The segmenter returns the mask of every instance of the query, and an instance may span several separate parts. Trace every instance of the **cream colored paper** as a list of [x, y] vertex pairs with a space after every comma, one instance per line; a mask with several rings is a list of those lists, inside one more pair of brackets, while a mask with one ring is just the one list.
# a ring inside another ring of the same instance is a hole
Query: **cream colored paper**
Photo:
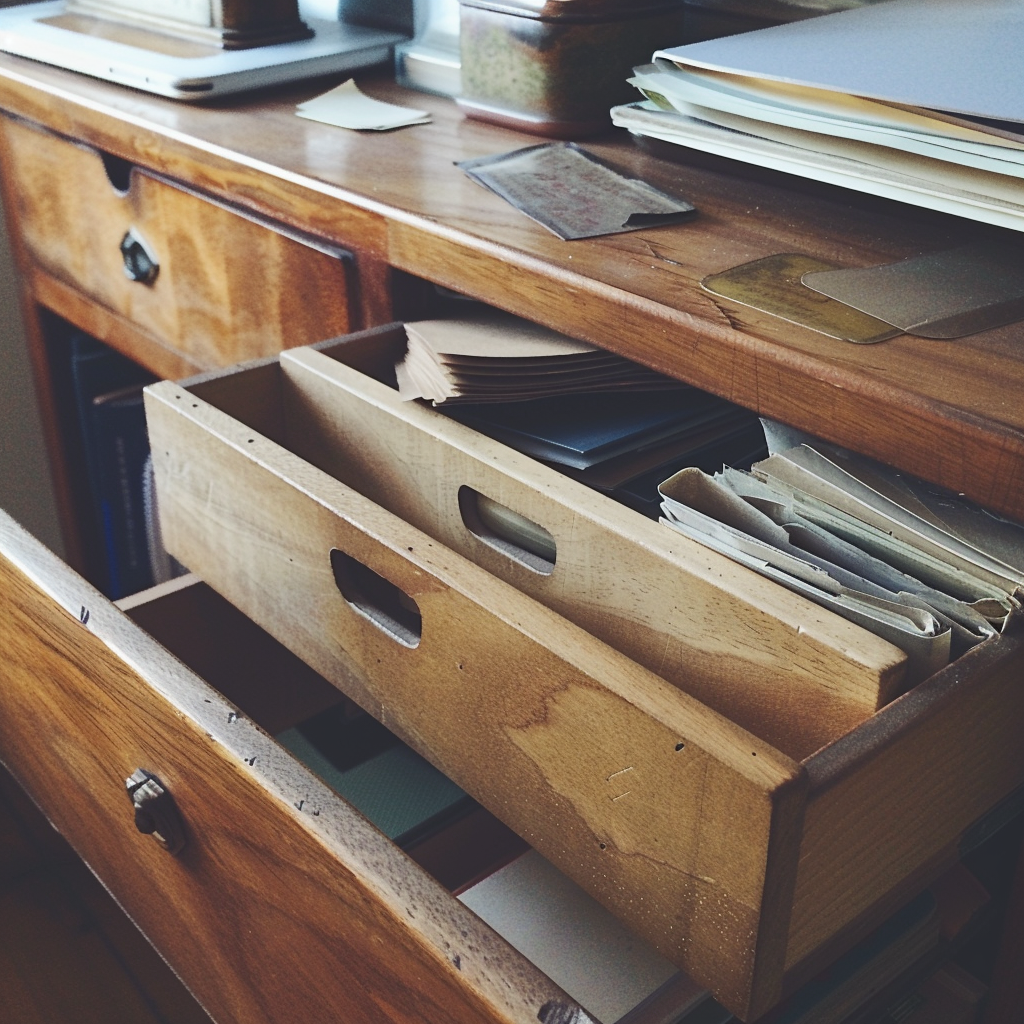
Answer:
[[417, 124], [429, 123], [431, 119], [429, 112], [399, 106], [383, 102], [367, 96], [358, 89], [354, 80], [350, 79], [334, 89], [297, 106], [296, 113], [300, 117], [353, 130], [387, 130]]

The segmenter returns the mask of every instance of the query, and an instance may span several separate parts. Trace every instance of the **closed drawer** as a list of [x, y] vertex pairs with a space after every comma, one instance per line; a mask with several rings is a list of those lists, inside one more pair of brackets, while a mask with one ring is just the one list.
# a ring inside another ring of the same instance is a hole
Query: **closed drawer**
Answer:
[[36, 293], [46, 299], [63, 285], [89, 298], [200, 368], [220, 367], [353, 329], [353, 263], [349, 254], [190, 191], [147, 170], [116, 159], [22, 121], [0, 117], [5, 172], [16, 209], [11, 211], [29, 260]]
[[[335, 1020], [353, 1024], [481, 1024], [591, 1024], [590, 1017], [357, 812], [298, 763], [255, 722], [276, 731], [338, 699], [338, 691], [305, 669], [201, 585], [171, 591], [129, 612], [223, 684], [238, 703], [231, 703], [0, 512], [0, 757], [219, 1024]], [[155, 774], [172, 795], [184, 824], [185, 845], [174, 855], [135, 828], [124, 780], [140, 767]], [[667, 1024], [663, 1011], [635, 1018], [637, 1024]], [[693, 995], [693, 983], [680, 977], [675, 990]]]
[[[803, 757], [781, 750], [382, 508], [291, 449], [323, 445], [319, 461], [331, 461], [332, 431], [311, 430], [318, 417], [303, 417], [301, 446], [292, 434], [288, 411], [296, 393], [284, 360], [271, 360], [245, 369], [147, 389], [147, 409], [168, 548], [246, 613], [389, 726], [741, 1017], [752, 1019], [954, 859], [966, 829], [1024, 780], [1024, 750], [1019, 742], [1024, 639], [1018, 624]], [[781, 656], [770, 634], [749, 641], [748, 674]], [[836, 662], [835, 653], [821, 664], [822, 684]]]

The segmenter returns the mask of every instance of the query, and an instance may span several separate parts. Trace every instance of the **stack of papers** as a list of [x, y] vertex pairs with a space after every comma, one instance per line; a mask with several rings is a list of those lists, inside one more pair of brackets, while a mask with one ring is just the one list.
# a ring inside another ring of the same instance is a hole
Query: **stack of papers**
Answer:
[[491, 311], [469, 319], [407, 322], [407, 352], [395, 369], [401, 396], [406, 399], [426, 398], [453, 418], [517, 450], [541, 460], [649, 516], [658, 517], [658, 483], [683, 465], [717, 469], [725, 464], [746, 466], [766, 453], [764, 433], [755, 414], [732, 403], [604, 351], [511, 316]]
[[747, 472], [728, 469], [712, 477], [690, 468], [661, 484], [663, 522], [877, 633], [907, 652], [913, 681], [926, 677], [964, 650], [1002, 630], [1012, 610], [1019, 609], [1024, 583], [1024, 528], [994, 518], [979, 522], [970, 505], [946, 494], [939, 502], [921, 500], [927, 488], [913, 485], [895, 471], [828, 445], [802, 445], [776, 453]]
[[627, 360], [516, 317], [493, 314], [462, 320], [419, 321], [406, 324], [408, 347], [405, 357], [395, 368], [400, 392], [404, 399], [426, 398], [437, 405], [459, 402], [513, 402], [579, 393], [680, 390], [684, 384]]
[[452, 409], [449, 415], [533, 457], [584, 471], [627, 456], [634, 460], [642, 453], [687, 446], [694, 438], [702, 440], [712, 427], [721, 436], [753, 415], [709, 394], [689, 387], [655, 394], [584, 394], [497, 405], [461, 406]]
[[613, 110], [615, 123], [643, 135], [994, 224], [1024, 231], [1024, 78], [1017, 46], [1024, 30], [1024, 7], [1012, 0], [979, 0], [966, 6], [958, 0], [893, 0], [883, 3], [725, 38], [658, 51], [654, 64], [637, 69], [633, 80], [648, 102]]

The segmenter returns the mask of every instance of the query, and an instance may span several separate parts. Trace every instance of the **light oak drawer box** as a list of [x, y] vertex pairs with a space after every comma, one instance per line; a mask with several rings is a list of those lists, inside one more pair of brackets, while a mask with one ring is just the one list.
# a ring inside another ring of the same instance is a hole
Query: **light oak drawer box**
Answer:
[[[334, 792], [326, 787], [260, 727], [277, 732], [338, 700], [339, 694], [203, 585], [174, 586], [130, 611], [146, 632], [0, 511], [0, 758], [219, 1024], [283, 1024], [320, 1019], [362, 1024], [592, 1024], [591, 1017]], [[138, 767], [153, 773], [171, 794], [184, 824], [185, 846], [175, 855], [136, 829], [124, 782]], [[235, 703], [176, 658], [153, 634], [194, 665], [202, 666]], [[642, 1016], [637, 1024], [668, 1024], [664, 1012]], [[693, 992], [692, 982], [680, 977], [678, 987]]]
[[76, 290], [201, 369], [226, 366], [252, 356], [274, 354], [286, 346], [311, 343], [358, 326], [352, 318], [355, 265], [350, 254], [188, 189], [158, 175], [9, 116], [2, 116], [0, 126], [4, 170], [17, 208], [11, 211], [28, 258], [31, 286], [43, 302], [53, 292], [56, 306], [68, 305], [62, 289]]
[[[290, 352], [282, 358], [284, 417], [289, 445], [296, 453], [633, 658], [795, 759], [804, 758], [862, 722], [905, 689], [905, 655], [888, 643], [636, 513], [617, 502], [419, 402], [402, 401], [394, 385], [394, 364], [405, 348], [404, 328], [392, 325]], [[482, 498], [542, 528], [555, 550], [553, 560], [536, 557], [492, 530], [478, 511]]]
[[295, 454], [287, 415], [295, 384], [282, 360], [270, 360], [180, 386], [164, 382], [147, 389], [147, 412], [168, 549], [248, 615], [391, 728], [740, 1016], [752, 1019], [954, 859], [962, 833], [1024, 780], [1024, 749], [1019, 741], [1024, 641], [1017, 624], [805, 758], [792, 758]]

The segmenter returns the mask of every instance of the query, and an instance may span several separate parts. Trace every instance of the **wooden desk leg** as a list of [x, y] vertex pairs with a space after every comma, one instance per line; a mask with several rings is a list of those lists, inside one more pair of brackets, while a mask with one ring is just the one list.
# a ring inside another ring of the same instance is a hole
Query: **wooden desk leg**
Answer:
[[998, 957], [994, 970], [984, 1018], [984, 1024], [1020, 1024], [1024, 1019], [1024, 844], [1022, 844], [1018, 859], [1003, 927], [1003, 933]]

